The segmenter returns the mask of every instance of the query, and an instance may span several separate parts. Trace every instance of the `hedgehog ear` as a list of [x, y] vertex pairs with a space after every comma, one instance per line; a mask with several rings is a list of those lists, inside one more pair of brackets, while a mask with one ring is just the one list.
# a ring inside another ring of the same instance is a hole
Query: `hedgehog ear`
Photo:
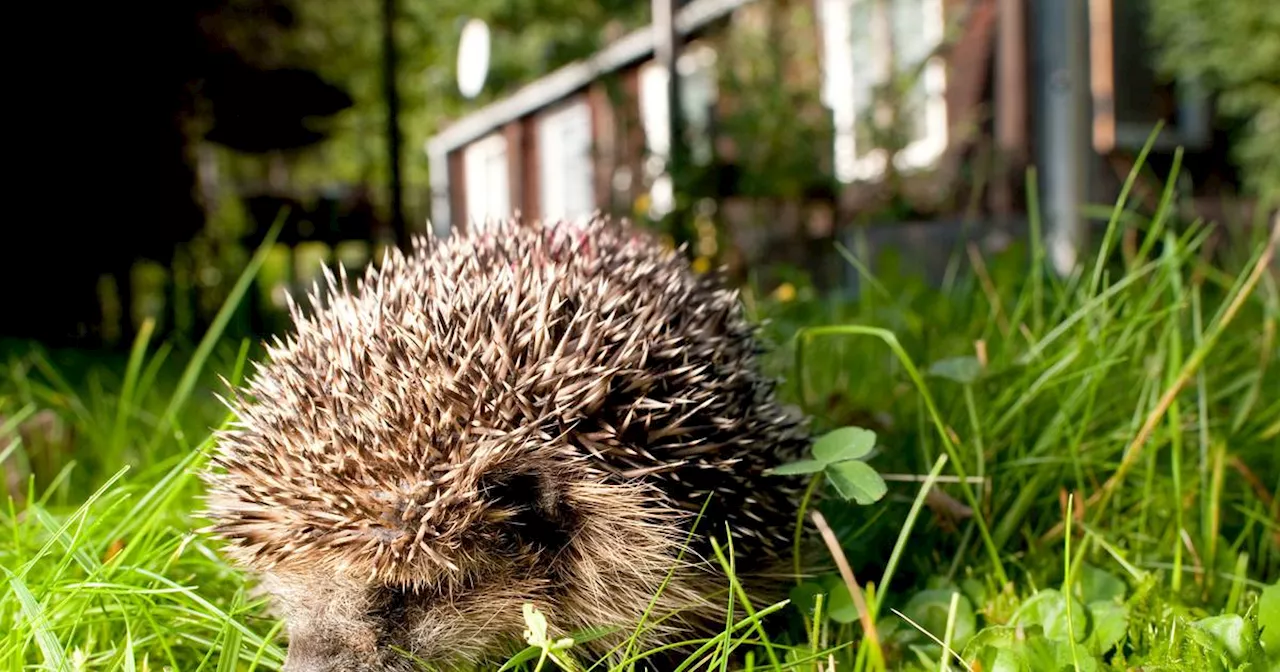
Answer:
[[511, 511], [514, 515], [505, 522], [507, 535], [515, 543], [545, 550], [555, 550], [563, 546], [568, 539], [571, 513], [555, 483], [544, 474], [535, 471], [494, 472], [482, 478], [480, 486], [481, 496], [490, 507]]

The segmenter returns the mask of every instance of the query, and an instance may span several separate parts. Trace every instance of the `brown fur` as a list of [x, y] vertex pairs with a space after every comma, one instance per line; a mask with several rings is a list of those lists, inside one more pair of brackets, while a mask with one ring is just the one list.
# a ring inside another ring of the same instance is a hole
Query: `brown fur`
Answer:
[[[210, 529], [229, 541], [227, 554], [261, 575], [287, 620], [290, 640], [289, 670], [413, 670], [395, 648], [440, 667], [491, 661], [521, 647], [522, 604], [534, 602], [559, 634], [600, 625], [633, 629], [670, 572], [675, 572], [648, 620], [664, 619], [641, 644], [646, 646], [722, 626], [725, 583], [705, 537], [730, 530], [741, 575], [771, 571], [785, 554], [794, 516], [795, 483], [761, 477], [762, 470], [798, 456], [808, 442], [802, 423], [774, 402], [772, 383], [755, 370], [756, 341], [735, 294], [690, 271], [682, 256], [636, 229], [598, 217], [582, 224], [494, 221], [488, 234], [419, 241], [410, 257], [394, 253], [351, 294], [331, 280], [327, 306], [313, 296], [314, 314], [295, 313], [296, 333], [270, 350], [271, 361], [254, 372], [245, 397], [230, 403], [240, 420], [220, 436], [219, 449], [207, 474]], [[693, 517], [712, 496], [683, 562], [677, 562]], [[626, 631], [589, 647], [599, 656], [631, 634]]]

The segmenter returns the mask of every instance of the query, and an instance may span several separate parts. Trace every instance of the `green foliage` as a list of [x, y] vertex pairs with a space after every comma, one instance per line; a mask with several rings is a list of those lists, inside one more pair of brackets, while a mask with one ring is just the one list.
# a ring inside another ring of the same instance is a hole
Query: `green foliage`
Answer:
[[[903, 616], [926, 631], [940, 634], [947, 631], [948, 622], [952, 622], [950, 644], [953, 649], [961, 650], [976, 633], [977, 617], [970, 599], [959, 591], [935, 588], [920, 591], [913, 595], [907, 602], [902, 611]], [[941, 650], [931, 651], [932, 647], [921, 647], [917, 644], [913, 644], [916, 648], [929, 650], [936, 656]], [[952, 603], [953, 597], [955, 601], [955, 608], [953, 613]], [[904, 634], [910, 631], [902, 630]]]
[[1273, 660], [1280, 661], [1280, 581], [1269, 586], [1263, 590], [1258, 602], [1258, 624], [1261, 631], [1261, 643], [1268, 655]]
[[578, 668], [563, 657], [563, 653], [569, 649], [574, 643], [574, 638], [551, 638], [548, 633], [548, 623], [546, 617], [530, 603], [526, 603], [523, 607], [523, 616], [528, 628], [525, 633], [526, 639], [531, 649], [537, 653], [538, 661], [534, 671], [540, 671], [548, 659], [555, 661], [562, 669], [574, 670]]
[[[874, 458], [882, 493], [865, 506], [839, 495], [819, 503], [855, 573], [869, 613], [862, 614], [844, 579], [821, 564], [791, 591], [791, 599], [764, 605], [735, 581], [724, 630], [705, 640], [682, 669], [749, 669], [932, 670], [981, 665], [981, 670], [1271, 670], [1280, 664], [1280, 511], [1267, 489], [1280, 473], [1275, 447], [1280, 428], [1275, 352], [1280, 296], [1274, 277], [1253, 272], [1268, 241], [1240, 236], [1242, 247], [1203, 254], [1209, 228], [1135, 214], [1124, 221], [1138, 232], [1142, 252], [1116, 260], [1107, 246], [1077, 275], [1058, 279], [1016, 247], [970, 274], [956, 272], [937, 289], [905, 274], [885, 273], [854, 301], [803, 294], [791, 301], [753, 301], [778, 347], [764, 361], [769, 372], [789, 374], [780, 393], [813, 414], [819, 436], [806, 463], [779, 466], [842, 490], [828, 473]], [[71, 669], [277, 670], [283, 662], [285, 635], [250, 581], [228, 565], [196, 516], [201, 488], [194, 474], [211, 448], [210, 430], [230, 420], [213, 396], [219, 374], [237, 384], [251, 355], [247, 343], [221, 342], [215, 332], [193, 355], [143, 334], [129, 357], [113, 361], [35, 349], [11, 356], [0, 385], [0, 464], [32, 464], [0, 515], [0, 561], [6, 590], [0, 594], [0, 666], [15, 670], [62, 664]], [[584, 635], [549, 642], [532, 612], [531, 641], [510, 670], [570, 661]], [[72, 428], [74, 439], [53, 452], [26, 441], [18, 429], [45, 410]], [[734, 567], [732, 545], [714, 548], [726, 574]], [[877, 652], [862, 632], [864, 616], [880, 636]], [[633, 662], [655, 652], [633, 651]]]
[[[989, 623], [956, 649], [969, 664], [978, 663], [982, 669], [1034, 672], [1041, 670], [1118, 670], [1131, 669], [1268, 670], [1265, 655], [1258, 642], [1256, 618], [1232, 613], [1193, 618], [1179, 611], [1172, 602], [1151, 589], [1154, 584], [1147, 583], [1143, 591], [1124, 601], [1125, 585], [1120, 576], [1092, 567], [1093, 587], [1083, 581], [1074, 586], [1068, 627], [1067, 596], [1053, 588], [1042, 589], [1024, 598], [1010, 624]], [[936, 604], [946, 591], [926, 592]], [[934, 664], [941, 648], [934, 647], [929, 664]], [[935, 614], [933, 632], [942, 632]]]
[[[587, 56], [604, 45], [614, 24], [620, 31], [637, 27], [648, 21], [648, 4], [613, 0], [585, 4], [563, 0], [441, 0], [430, 2], [398, 2], [395, 35], [398, 58], [397, 82], [401, 107], [402, 153], [406, 200], [411, 209], [426, 217], [428, 174], [425, 141], [451, 120], [573, 60]], [[288, 155], [289, 182], [302, 189], [339, 184], [387, 184], [386, 107], [383, 78], [382, 2], [335, 0], [323, 2], [293, 2], [298, 27], [280, 39], [280, 60], [315, 68], [321, 75], [347, 90], [355, 104], [331, 122], [332, 137], [320, 147]], [[490, 23], [492, 42], [490, 69], [482, 95], [472, 102], [459, 95], [455, 79], [458, 41], [466, 19], [479, 18]], [[264, 159], [236, 156], [223, 152], [223, 159], [232, 177], [264, 179], [268, 167]]]
[[768, 473], [776, 475], [796, 475], [822, 472], [841, 497], [848, 501], [854, 501], [862, 505], [873, 504], [886, 494], [887, 487], [882, 477], [871, 467], [860, 460], [868, 455], [875, 447], [876, 435], [872, 431], [857, 427], [845, 427], [828, 433], [816, 440], [811, 448], [813, 459], [794, 462], [771, 469]]
[[1165, 72], [1187, 80], [1197, 80], [1217, 95], [1217, 105], [1221, 112], [1245, 121], [1245, 129], [1234, 144], [1234, 152], [1250, 186], [1260, 192], [1280, 186], [1280, 3], [1254, 0], [1147, 0], [1150, 8], [1150, 29], [1161, 67]]
[[977, 381], [982, 373], [981, 365], [975, 356], [945, 358], [934, 363], [928, 369], [929, 375], [950, 380], [962, 384], [971, 384]]
[[734, 161], [740, 175], [735, 192], [745, 197], [799, 198], [816, 189], [835, 187], [830, 162], [833, 133], [829, 109], [822, 105], [820, 71], [812, 65], [821, 61], [812, 6], [780, 0], [769, 0], [751, 8], [757, 20], [739, 20], [719, 39], [718, 82], [727, 105], [716, 121], [718, 133], [735, 141]]
[[1046, 636], [1052, 639], [1071, 640], [1069, 633], [1076, 633], [1074, 640], [1078, 641], [1084, 634], [1086, 626], [1086, 616], [1083, 605], [1073, 596], [1068, 597], [1051, 587], [1041, 590], [1024, 602], [1014, 614], [1011, 620], [1011, 625], [1024, 628], [1040, 627]]
[[[948, 535], [939, 514], [925, 544], [914, 539], [898, 573], [930, 578], [923, 590], [947, 589], [957, 579], [979, 615], [977, 646], [990, 637], [993, 648], [982, 653], [985, 671], [1001, 656], [1004, 669], [1125, 669], [1126, 662], [1158, 669], [1221, 669], [1213, 660], [1260, 660], [1258, 650], [1231, 645], [1232, 633], [1248, 634], [1249, 598], [1263, 581], [1280, 576], [1277, 509], [1240, 482], [1234, 496], [1222, 484], [1222, 442], [1264, 482], [1274, 482], [1279, 405], [1256, 396], [1276, 387], [1273, 331], [1280, 322], [1280, 297], [1272, 277], [1254, 271], [1267, 244], [1266, 230], [1256, 231], [1247, 245], [1211, 263], [1199, 252], [1211, 229], [1170, 219], [1164, 210], [1134, 223], [1143, 250], [1163, 249], [1101, 263], [1119, 237], [1119, 223], [1104, 236], [1103, 251], [1074, 278], [1057, 278], [1039, 266], [1025, 267], [1026, 248], [1016, 247], [988, 262], [989, 278], [948, 276], [939, 290], [892, 271], [870, 279], [856, 304], [817, 299], [783, 302], [763, 301], [761, 313], [780, 348], [769, 355], [775, 366], [803, 362], [786, 381], [786, 396], [839, 425], [856, 418], [881, 418], [879, 472], [919, 473], [939, 452], [961, 456], [954, 476], [988, 474], [977, 511], [991, 522], [989, 543], [974, 519], [958, 538]], [[1027, 588], [1052, 584], [1063, 560], [1043, 543], [1061, 527], [1060, 497], [1073, 490], [1083, 505], [1079, 550], [1072, 554], [1070, 621], [1065, 590]], [[886, 515], [883, 531], [871, 512], [837, 529], [853, 548], [884, 548], [900, 518]], [[896, 626], [885, 647], [905, 647], [916, 655], [939, 646]], [[1130, 467], [1100, 512], [1095, 494], [1125, 461]], [[823, 584], [804, 583], [791, 596], [804, 611]], [[881, 565], [883, 553], [863, 552], [859, 577]], [[818, 322], [843, 325], [809, 330], [826, 338], [791, 339], [798, 330]], [[1010, 584], [992, 578], [992, 557], [1011, 567]], [[927, 386], [915, 375], [912, 360], [930, 362]], [[1192, 628], [1195, 623], [1229, 636], [1222, 642]], [[1174, 383], [1176, 404], [1160, 404]], [[893, 330], [892, 340], [871, 325]]]
[[1029, 635], [1020, 636], [1016, 628], [1004, 626], [982, 630], [970, 643], [971, 648], [962, 653], [965, 660], [977, 662], [985, 670], [989, 669], [1001, 672], [1028, 672], [1069, 670], [1074, 669], [1091, 672], [1100, 668], [1097, 660], [1082, 653], [1081, 646], [1062, 639], [1043, 636], [1036, 627]]

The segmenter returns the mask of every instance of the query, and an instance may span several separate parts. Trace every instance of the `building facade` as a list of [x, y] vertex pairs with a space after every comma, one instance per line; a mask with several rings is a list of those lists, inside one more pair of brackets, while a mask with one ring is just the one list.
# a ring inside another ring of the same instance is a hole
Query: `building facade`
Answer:
[[[1025, 216], [1025, 168], [1034, 164], [1039, 170], [1041, 203], [1059, 263], [1069, 266], [1085, 232], [1082, 205], [1112, 199], [1138, 152], [1159, 123], [1163, 125], [1150, 160], [1158, 173], [1177, 145], [1199, 160], [1183, 162], [1212, 177], [1226, 166], [1222, 144], [1210, 133], [1210, 105], [1194, 86], [1164, 84], [1152, 73], [1141, 2], [1033, 0], [690, 0], [677, 12], [674, 25], [682, 41], [677, 66], [689, 162], [718, 166], [711, 195], [719, 220], [742, 232], [738, 242], [760, 254], [777, 253], [776, 241], [800, 236], [827, 242], [852, 222], [952, 220], [975, 214], [989, 222]], [[571, 64], [457, 120], [427, 143], [433, 190], [432, 224], [438, 234], [516, 212], [535, 218], [580, 217], [597, 210], [631, 216], [662, 215], [675, 195], [663, 168], [670, 141], [667, 119], [667, 70], [654, 59], [655, 31], [642, 28], [583, 61]], [[775, 101], [744, 116], [771, 123], [745, 127], [728, 121], [736, 111], [739, 122], [751, 92], [724, 84], [764, 64], [795, 102]], [[797, 156], [812, 183], [770, 194], [742, 176]], [[776, 131], [793, 120], [815, 130], [804, 137]], [[770, 48], [787, 43], [787, 56], [770, 60]], [[756, 150], [782, 142], [772, 155]], [[886, 103], [885, 86], [896, 92]]]

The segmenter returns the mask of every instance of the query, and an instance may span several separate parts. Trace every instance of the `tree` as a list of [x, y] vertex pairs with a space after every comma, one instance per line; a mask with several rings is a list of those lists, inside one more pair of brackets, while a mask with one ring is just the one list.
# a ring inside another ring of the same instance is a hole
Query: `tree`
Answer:
[[[48, 32], [36, 39], [62, 63], [76, 63], [74, 70], [24, 66], [17, 71], [9, 100], [18, 111], [20, 180], [17, 191], [34, 214], [6, 232], [4, 269], [12, 274], [2, 333], [45, 339], [90, 337], [101, 322], [100, 279], [114, 278], [128, 342], [132, 269], [140, 259], [173, 267], [175, 249], [190, 247], [181, 256], [195, 258], [235, 239], [225, 235], [213, 242], [205, 219], [235, 219], [217, 208], [201, 210], [193, 150], [215, 155], [222, 183], [253, 183], [285, 165], [290, 188], [302, 192], [329, 185], [386, 185], [386, 112], [382, 76], [380, 4], [351, 0], [175, 0], [169, 3], [65, 8], [36, 4], [19, 8], [18, 22]], [[607, 40], [611, 23], [628, 29], [647, 20], [646, 3], [610, 0], [585, 5], [569, 0], [443, 0], [424, 3], [399, 2], [396, 32], [407, 209], [421, 226], [429, 183], [423, 143], [450, 119], [560, 65], [593, 52]], [[487, 90], [479, 101], [463, 101], [454, 84], [457, 38], [468, 15], [488, 20], [494, 32], [495, 51]]]
[[[397, 76], [407, 209], [411, 214], [410, 221], [421, 228], [428, 204], [428, 164], [423, 150], [426, 140], [452, 120], [554, 69], [601, 49], [612, 34], [642, 25], [648, 21], [647, 3], [611, 0], [583, 4], [572, 0], [440, 0], [427, 3], [399, 2], [395, 36], [399, 64]], [[331, 0], [327, 2], [296, 3], [299, 27], [282, 44], [294, 62], [309, 64], [327, 79], [341, 84], [352, 96], [355, 104], [336, 119], [331, 140], [319, 151], [298, 153], [289, 159], [291, 183], [301, 187], [340, 183], [387, 184], [384, 95], [381, 78], [382, 51], [379, 4], [352, 0]], [[454, 76], [460, 30], [469, 18], [483, 18], [491, 28], [493, 53], [484, 92], [472, 102], [458, 94]], [[241, 175], [262, 172], [260, 160], [239, 161], [233, 171]]]
[[1216, 94], [1219, 111], [1243, 126], [1234, 142], [1233, 154], [1244, 175], [1247, 187], [1257, 191], [1276, 188], [1280, 183], [1280, 2], [1253, 0], [1148, 0], [1151, 13], [1150, 31], [1156, 46], [1159, 67], [1168, 75], [1198, 81]]
[[293, 14], [280, 0], [177, 0], [117, 6], [89, 4], [73, 8], [41, 2], [22, 6], [16, 20], [41, 47], [10, 81], [10, 102], [18, 118], [12, 119], [18, 155], [10, 160], [19, 167], [15, 191], [27, 215], [6, 233], [4, 270], [12, 274], [4, 314], [4, 333], [46, 339], [94, 337], [95, 325], [100, 323], [99, 280], [112, 277], [119, 289], [127, 340], [131, 270], [142, 258], [168, 264], [177, 245], [190, 240], [203, 228], [204, 214], [195, 200], [195, 173], [189, 153], [197, 137], [252, 151], [307, 146], [323, 139], [324, 132], [303, 124], [303, 118], [322, 117], [349, 104], [343, 92], [304, 69], [284, 69], [273, 46], [294, 28]]

